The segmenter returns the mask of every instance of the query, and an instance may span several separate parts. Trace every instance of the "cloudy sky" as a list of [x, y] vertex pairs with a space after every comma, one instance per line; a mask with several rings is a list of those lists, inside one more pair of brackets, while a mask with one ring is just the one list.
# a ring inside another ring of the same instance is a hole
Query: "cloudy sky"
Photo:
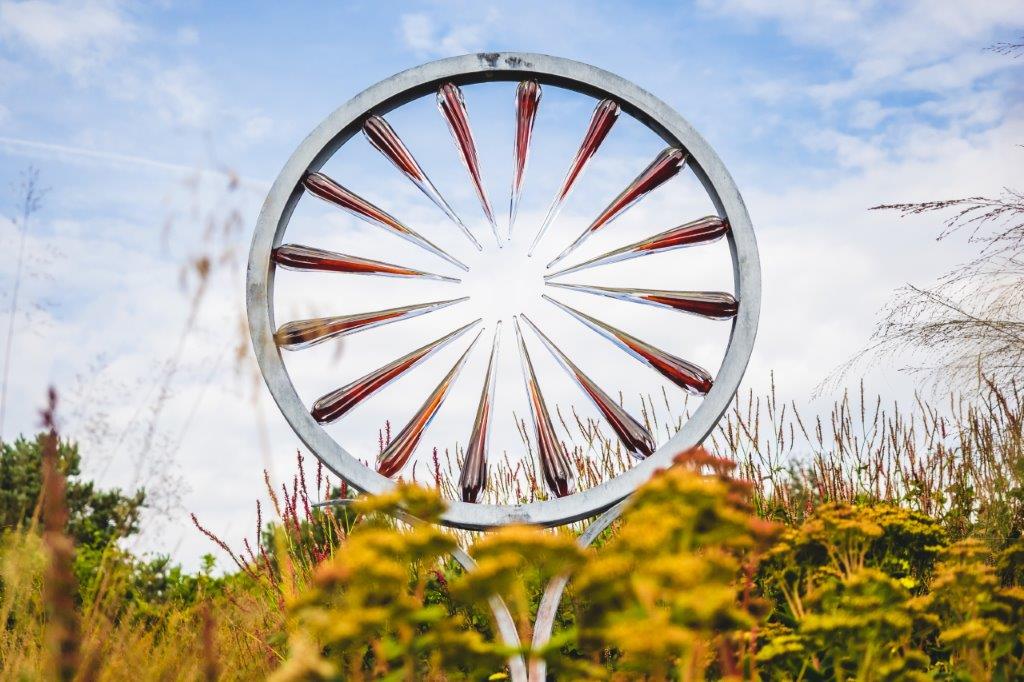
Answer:
[[[258, 209], [277, 172], [306, 134], [352, 95], [389, 75], [427, 60], [469, 52], [509, 50], [548, 53], [588, 62], [630, 79], [672, 105], [699, 130], [729, 167], [747, 203], [761, 248], [764, 288], [761, 329], [746, 381], [750, 389], [764, 390], [773, 371], [781, 396], [802, 403], [829, 372], [865, 345], [879, 309], [903, 283], [926, 284], [971, 253], [961, 239], [936, 242], [937, 219], [902, 220], [866, 210], [875, 204], [997, 193], [1019, 183], [1024, 135], [1020, 60], [984, 49], [1020, 37], [1024, 24], [1019, 2], [776, 2], [612, 3], [267, 3], [240, 10], [226, 3], [0, 2], [0, 318], [6, 335], [23, 234], [24, 246], [2, 437], [32, 432], [47, 385], [58, 387], [65, 433], [83, 443], [87, 471], [108, 485], [144, 484], [157, 493], [152, 530], [138, 546], [172, 552], [189, 566], [210, 546], [187, 523], [192, 511], [233, 542], [252, 527], [264, 469], [289, 478], [297, 442], [254, 376], [242, 323], [243, 264]], [[480, 293], [474, 305], [489, 326], [478, 346], [488, 346], [497, 306], [509, 312], [520, 303], [490, 276], [510, 262], [489, 254], [456, 290], [433, 284], [409, 293], [364, 277], [336, 291], [337, 279], [281, 280], [278, 321], [444, 298], [468, 288]], [[338, 348], [325, 346], [287, 360], [306, 402], [470, 318], [455, 309], [397, 327], [369, 332]], [[328, 172], [468, 260], [477, 258], [440, 214], [359, 139], [329, 162]], [[535, 229], [585, 127], [593, 101], [545, 90], [518, 228]], [[594, 163], [547, 245], [556, 253], [659, 150], [661, 143], [633, 121], [621, 122]], [[486, 225], [440, 118], [428, 100], [389, 116], [456, 209], [484, 241]], [[446, 265], [316, 201], [302, 200], [288, 239], [452, 273]], [[466, 89], [489, 194], [504, 225], [510, 171], [511, 85]], [[692, 178], [683, 174], [621, 220], [589, 256], [708, 212]], [[382, 420], [404, 421], [460, 353], [463, 343], [398, 392], [329, 432], [357, 452], [371, 452]], [[609, 307], [613, 322], [714, 370], [727, 336], [721, 325], [668, 328], [665, 318]], [[652, 390], [651, 378], [550, 310], [549, 331], [596, 377], [628, 392]], [[726, 250], [718, 245], [660, 273], [687, 273], [641, 286], [729, 288]], [[455, 442], [478, 387], [486, 353], [477, 348], [458, 407], [435, 424], [425, 440], [445, 447]], [[885, 366], [867, 373], [867, 390], [892, 400], [908, 397], [916, 380]], [[20, 183], [32, 167], [45, 193], [25, 232], [17, 221]], [[212, 275], [202, 283], [188, 264], [212, 257]], [[550, 378], [556, 401], [572, 389]], [[530, 339], [538, 365], [551, 359]], [[508, 373], [519, 362], [505, 351]]]

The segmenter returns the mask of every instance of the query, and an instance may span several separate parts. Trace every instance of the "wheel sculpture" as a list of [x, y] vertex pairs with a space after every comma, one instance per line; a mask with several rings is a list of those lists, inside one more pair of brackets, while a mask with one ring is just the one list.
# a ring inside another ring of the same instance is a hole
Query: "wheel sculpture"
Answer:
[[[293, 430], [326, 467], [358, 490], [371, 494], [387, 491], [428, 445], [423, 435], [458, 382], [469, 384], [474, 403], [465, 424], [457, 492], [441, 522], [463, 529], [486, 529], [511, 523], [559, 525], [600, 515], [580, 538], [588, 543], [619, 514], [624, 499], [679, 452], [702, 442], [711, 432], [735, 394], [752, 350], [760, 306], [760, 270], [754, 233], [739, 192], [718, 156], [682, 117], [660, 100], [624, 79], [583, 63], [538, 54], [488, 53], [444, 59], [404, 71], [369, 88], [335, 111], [302, 142], [274, 182], [258, 219], [247, 267], [247, 312], [257, 360], [271, 394]], [[385, 325], [393, 335], [412, 319], [469, 306], [475, 294], [469, 274], [478, 255], [504, 247], [534, 271], [543, 266], [536, 303], [574, 323], [589, 341], [571, 346], [547, 333], [532, 310], [510, 310], [509, 319], [466, 319], [421, 339], [401, 334], [409, 349], [380, 364], [368, 365], [345, 355], [345, 363], [357, 369], [355, 378], [314, 399], [300, 397], [283, 355]], [[549, 188], [550, 205], [543, 219], [533, 223], [518, 216], [542, 93], [555, 89], [594, 99], [592, 115], [559, 185]], [[598, 416], [609, 438], [636, 463], [614, 477], [588, 489], [578, 489], [573, 478], [574, 463], [559, 436], [557, 421], [541, 388], [549, 381], [534, 360], [546, 352]], [[563, 208], [624, 114], [663, 140], [665, 147], [580, 230], [573, 233], [558, 220]], [[372, 454], [372, 463], [347, 450], [326, 429], [446, 348], [458, 354], [436, 372], [439, 380], [397, 435]], [[323, 173], [325, 163], [359, 134], [436, 207], [448, 232], [430, 235], [349, 188], [349, 179]], [[370, 291], [383, 276], [406, 280], [410, 303], [388, 308], [275, 323], [275, 277], [280, 269], [297, 271], [293, 277], [322, 272], [354, 281], [347, 292]], [[484, 227], [463, 219], [437, 187], [387, 117], [428, 95], [436, 98], [437, 107], [481, 209]], [[662, 308], [666, 326], [686, 314], [732, 327], [716, 372], [683, 358], [678, 349], [659, 346], [581, 309], [586, 298]], [[320, 199], [374, 226], [381, 240], [403, 239], [434, 261], [427, 267], [289, 242], [288, 229], [298, 203]], [[463, 90], [495, 81], [514, 83], [511, 183], [507, 224], [495, 211], [488, 192]], [[675, 430], [662, 434], [613, 397], [612, 389], [595, 380], [584, 353], [591, 341], [618, 348], [623, 371], [652, 371], [669, 387], [700, 398], [700, 404]], [[599, 276], [613, 264], [700, 249], [724, 237], [732, 266], [733, 292], [605, 285]], [[615, 232], [611, 222], [687, 168], [713, 208], [711, 215], [684, 216], [632, 240], [581, 258], [586, 241]], [[547, 493], [538, 500], [515, 503], [487, 499], [488, 465], [498, 452], [524, 448], [524, 443], [494, 442], [497, 396], [514, 392], [523, 397], [525, 450]], [[535, 645], [546, 641], [565, 579], [550, 584], [535, 625]], [[492, 600], [501, 635], [514, 644], [518, 639], [503, 603]], [[521, 371], [501, 373], [498, 357], [510, 347], [519, 358]], [[415, 302], [415, 293], [428, 285], [451, 291], [438, 300]], [[514, 678], [526, 679], [526, 665], [520, 658], [509, 662]], [[475, 352], [478, 376], [463, 371]], [[534, 662], [529, 677], [543, 676], [543, 664]], [[463, 553], [456, 557], [469, 568], [473, 561]]]

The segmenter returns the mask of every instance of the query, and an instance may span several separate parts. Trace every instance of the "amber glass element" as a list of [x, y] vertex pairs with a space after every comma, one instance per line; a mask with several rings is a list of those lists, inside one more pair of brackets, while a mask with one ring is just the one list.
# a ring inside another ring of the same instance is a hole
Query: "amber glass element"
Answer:
[[468, 296], [456, 299], [419, 304], [371, 312], [294, 321], [282, 325], [274, 335], [275, 341], [279, 347], [289, 350], [297, 350], [311, 347], [332, 338], [336, 338], [399, 321], [408, 319], [468, 300]]
[[626, 448], [635, 455], [641, 458], [651, 455], [655, 448], [655, 442], [649, 431], [629, 414], [568, 358], [525, 314], [522, 318], [542, 341], [554, 357], [576, 382], [605, 418]]
[[510, 201], [509, 223], [508, 234], [510, 239], [515, 221], [521, 194], [522, 185], [527, 165], [533, 129], [542, 92], [540, 85], [535, 81], [524, 81], [519, 84], [516, 93], [516, 126], [513, 163], [513, 174]]
[[383, 262], [299, 245], [283, 245], [272, 250], [272, 260], [282, 268], [299, 271], [316, 271], [374, 275], [394, 277], [419, 278], [459, 283], [460, 279], [436, 274]]
[[378, 457], [377, 468], [380, 474], [391, 477], [398, 473], [408, 461], [418, 445], [424, 431], [436, 415], [480, 336], [482, 329], [473, 340], [448, 373], [434, 389], [420, 408], [410, 421]]
[[304, 181], [305, 188], [318, 197], [343, 209], [372, 224], [383, 228], [407, 240], [444, 259], [463, 270], [468, 270], [468, 267], [386, 212], [342, 186], [324, 174], [318, 172], [308, 174]]
[[594, 294], [625, 301], [667, 308], [717, 320], [727, 320], [736, 316], [738, 309], [738, 302], [731, 294], [724, 292], [677, 291], [606, 287], [548, 282], [549, 285], [575, 291]]
[[498, 351], [501, 328], [500, 319], [496, 325], [485, 378], [475, 419], [466, 450], [465, 458], [460, 477], [459, 485], [463, 502], [475, 503], [486, 485], [487, 477], [487, 463], [492, 409], [494, 402], [496, 383], [495, 375], [497, 370], [496, 360]]
[[687, 392], [696, 395], [704, 395], [712, 388], [713, 380], [708, 372], [696, 365], [659, 349], [618, 329], [587, 315], [544, 294], [544, 298], [609, 340], [636, 359], [648, 365]]
[[400, 376], [480, 322], [478, 319], [414, 351], [375, 370], [343, 387], [323, 396], [314, 403], [311, 414], [320, 423], [328, 423], [336, 420], [396, 378]]
[[562, 443], [558, 440], [554, 427], [539, 387], [530, 357], [526, 348], [518, 318], [514, 317], [516, 334], [537, 443], [538, 457], [542, 473], [548, 489], [559, 498], [573, 493], [575, 488], [571, 463]]
[[459, 155], [470, 176], [486, 216], [491, 226], [495, 239], [501, 244], [492, 208], [483, 186], [477, 152], [462, 92], [454, 83], [443, 83], [437, 92], [437, 106], [444, 117], [455, 142]]
[[543, 235], [557, 216], [579, 178], [618, 118], [621, 109], [617, 103], [609, 99], [605, 99], [598, 102], [585, 135], [568, 171], [561, 187], [552, 202], [547, 214], [530, 247], [528, 255], [532, 255], [535, 248]]
[[717, 216], [708, 216], [676, 227], [649, 238], [609, 252], [574, 266], [546, 275], [545, 280], [594, 267], [680, 248], [715, 242], [728, 232], [728, 223]]
[[482, 250], [482, 246], [438, 191], [432, 182], [394, 130], [384, 118], [375, 115], [369, 117], [362, 127], [362, 131], [367, 140], [400, 171], [456, 224], [478, 250]]
[[608, 224], [645, 196], [671, 178], [678, 174], [686, 160], [687, 155], [684, 151], [674, 148], [667, 148], [660, 153], [651, 164], [634, 179], [601, 213], [563, 252], [548, 264], [549, 268], [566, 257], [593, 234]]

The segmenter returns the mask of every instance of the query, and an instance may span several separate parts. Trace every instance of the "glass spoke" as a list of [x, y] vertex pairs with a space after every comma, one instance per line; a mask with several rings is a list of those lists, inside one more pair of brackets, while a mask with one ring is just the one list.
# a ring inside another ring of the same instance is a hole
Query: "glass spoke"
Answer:
[[298, 271], [314, 271], [374, 275], [392, 277], [428, 279], [456, 283], [461, 283], [460, 279], [436, 274], [383, 262], [300, 245], [288, 245], [278, 247], [272, 251], [272, 260], [279, 266], [286, 269]]
[[458, 376], [482, 332], [482, 329], [476, 336], [448, 373], [434, 389], [411, 420], [378, 457], [377, 468], [380, 474], [391, 477], [398, 473], [407, 462], [420, 442], [423, 432], [431, 422], [447, 396], [452, 385]]
[[598, 295], [620, 300], [667, 308], [717, 320], [727, 320], [736, 316], [738, 309], [738, 302], [731, 294], [723, 292], [681, 291], [621, 288], [548, 282], [548, 285], [574, 291]]
[[566, 257], [593, 234], [608, 224], [645, 196], [678, 173], [687, 159], [687, 155], [684, 151], [674, 148], [667, 148], [660, 153], [651, 164], [638, 175], [602, 212], [566, 249], [548, 264], [548, 269]]
[[525, 175], [533, 129], [542, 92], [539, 83], [533, 80], [520, 82], [516, 92], [516, 126], [514, 150], [514, 163], [512, 185], [510, 200], [508, 236], [510, 240], [515, 220], [521, 195], [522, 183]]
[[496, 325], [485, 378], [471, 434], [466, 449], [465, 459], [460, 476], [459, 485], [463, 501], [469, 503], [475, 503], [486, 485], [487, 479], [487, 463], [492, 411], [496, 387], [495, 375], [497, 370], [496, 360], [498, 352], [501, 327], [500, 319]]
[[649, 431], [636, 420], [608, 395], [567, 357], [524, 313], [522, 318], [542, 341], [558, 362], [575, 381], [603, 415], [626, 448], [635, 455], [641, 458], [651, 455], [655, 448], [655, 442]]
[[619, 104], [609, 99], [604, 99], [597, 104], [586, 132], [578, 150], [568, 170], [562, 185], [552, 202], [547, 214], [530, 247], [528, 255], [532, 255], [539, 241], [557, 216], [576, 183], [616, 121], [620, 112]]
[[590, 268], [680, 248], [715, 242], [728, 232], [728, 223], [717, 216], [709, 216], [689, 222], [633, 244], [611, 251], [579, 264], [544, 276], [546, 280]]
[[448, 306], [468, 300], [469, 296], [456, 299], [425, 303], [371, 312], [294, 321], [282, 325], [274, 335], [278, 347], [290, 350], [297, 350], [307, 348], [331, 339], [336, 338], [425, 314]]
[[341, 388], [323, 396], [314, 403], [311, 413], [315, 420], [321, 423], [329, 423], [339, 418], [380, 389], [417, 365], [432, 354], [463, 334], [482, 320], [478, 319], [414, 351], [379, 368]]
[[635, 358], [653, 368], [682, 389], [694, 395], [705, 395], [712, 388], [713, 380], [708, 372], [694, 364], [663, 351], [612, 326], [602, 322], [548, 296], [543, 297], [601, 335]]
[[575, 486], [570, 459], [562, 444], [558, 439], [539, 387], [530, 357], [526, 348], [518, 318], [515, 316], [515, 328], [522, 366], [537, 443], [539, 464], [546, 484], [549, 490], [558, 497], [563, 497], [573, 493]]
[[482, 246], [442, 196], [397, 134], [385, 119], [375, 115], [368, 118], [361, 129], [367, 140], [400, 171], [452, 221], [464, 234], [478, 250], [482, 250]]
[[383, 228], [407, 240], [444, 259], [463, 270], [468, 272], [468, 267], [440, 248], [386, 212], [342, 186], [324, 174], [318, 172], [308, 174], [304, 181], [305, 188], [318, 197], [372, 224]]
[[462, 92], [455, 84], [449, 82], [441, 85], [437, 93], [437, 106], [444, 117], [455, 142], [460, 157], [471, 178], [485, 214], [491, 226], [495, 238], [500, 246], [501, 242], [490, 202], [483, 186], [477, 152]]

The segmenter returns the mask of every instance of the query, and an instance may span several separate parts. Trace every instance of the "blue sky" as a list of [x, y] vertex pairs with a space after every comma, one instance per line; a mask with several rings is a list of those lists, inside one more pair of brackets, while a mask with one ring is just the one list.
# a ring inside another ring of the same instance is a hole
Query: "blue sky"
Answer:
[[[184, 522], [191, 510], [232, 539], [252, 525], [263, 466], [284, 477], [296, 441], [233, 353], [237, 345], [244, 251], [265, 191], [295, 147], [324, 117], [359, 90], [402, 69], [431, 59], [474, 51], [538, 51], [588, 62], [631, 79], [675, 107], [706, 137], [729, 167], [748, 203], [762, 251], [765, 286], [762, 329], [747, 381], [759, 390], [773, 370], [782, 395], [802, 401], [827, 372], [865, 345], [879, 307], [905, 281], [924, 285], [969, 254], [962, 241], [935, 242], [936, 219], [900, 220], [866, 211], [873, 204], [993, 193], [1019, 182], [1024, 127], [1020, 61], [983, 49], [1024, 33], [1019, 2], [818, 2], [734, 0], [687, 3], [204, 3], [60, 2], [0, 2], [0, 173], [6, 216], [12, 214], [19, 174], [33, 165], [50, 191], [29, 228], [4, 437], [35, 428], [35, 411], [49, 382], [62, 389], [66, 430], [83, 441], [89, 469], [110, 485], [142, 482], [167, 491], [161, 534], [141, 546], [169, 550], [190, 564], [207, 546]], [[550, 118], [551, 161], [533, 160], [532, 177], [555, 183], [578, 136], [579, 105], [565, 104], [565, 118]], [[210, 281], [185, 342], [178, 347], [195, 289], [179, 275], [189, 258], [212, 249], [229, 255]], [[450, 143], [422, 132], [420, 147], [461, 211], [477, 216], [459, 168], [442, 164]], [[338, 171], [360, 176], [368, 191], [396, 192], [400, 203], [414, 200], [384, 164], [359, 154], [339, 161]], [[607, 153], [623, 167], [595, 162], [593, 194], [599, 198], [646, 163], [623, 146]], [[0, 217], [0, 289], [6, 326], [19, 235], [15, 224]], [[471, 98], [482, 149], [503, 140], [502, 99]], [[870, 372], [868, 389], [889, 397], [907, 396], [915, 381], [883, 367]], [[495, 206], [503, 206], [506, 149], [483, 153]], [[309, 221], [332, 221], [361, 240], [354, 222], [329, 216], [322, 207]], [[171, 357], [180, 360], [162, 400], [157, 379]], [[366, 415], [368, 439], [385, 412]], [[399, 119], [414, 139], [417, 118]], [[228, 190], [229, 173], [240, 177], [238, 189]]]

